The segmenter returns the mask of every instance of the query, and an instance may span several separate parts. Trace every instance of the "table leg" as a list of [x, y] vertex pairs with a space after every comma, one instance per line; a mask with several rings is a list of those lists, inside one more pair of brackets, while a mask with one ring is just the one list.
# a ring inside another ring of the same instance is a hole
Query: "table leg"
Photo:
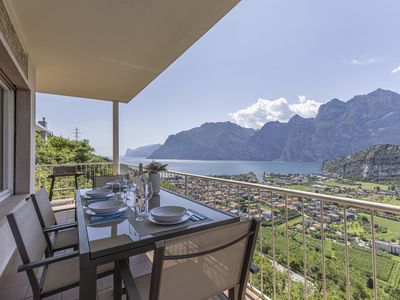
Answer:
[[51, 184], [49, 196], [49, 201], [52, 201], [53, 195], [54, 186], [55, 182], [55, 178], [53, 175], [51, 178]]
[[77, 175], [73, 176], [75, 177], [75, 187], [77, 191], [78, 188], [78, 176]]
[[114, 291], [113, 289], [114, 300], [121, 300], [122, 292], [122, 282], [121, 275], [120, 275], [118, 262], [116, 260], [115, 265], [115, 271], [113, 275]]
[[97, 276], [96, 267], [90, 267], [92, 268], [82, 269], [80, 271], [80, 284], [79, 295], [79, 299], [84, 300], [96, 300], [97, 280]]

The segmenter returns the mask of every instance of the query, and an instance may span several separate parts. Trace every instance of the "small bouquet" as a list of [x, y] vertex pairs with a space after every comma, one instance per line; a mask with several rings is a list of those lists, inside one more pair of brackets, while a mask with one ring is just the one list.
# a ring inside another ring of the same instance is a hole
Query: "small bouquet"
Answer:
[[159, 172], [166, 171], [168, 165], [166, 164], [162, 164], [158, 162], [152, 161], [152, 162], [145, 166], [145, 168], [149, 174], [158, 174]]

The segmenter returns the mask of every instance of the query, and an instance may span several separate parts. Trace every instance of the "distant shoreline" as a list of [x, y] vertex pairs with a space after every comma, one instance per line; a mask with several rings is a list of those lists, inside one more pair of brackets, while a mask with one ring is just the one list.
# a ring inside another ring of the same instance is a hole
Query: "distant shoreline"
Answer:
[[[251, 172], [255, 173], [258, 179], [262, 180], [264, 172], [267, 173], [295, 174], [321, 174], [320, 168], [321, 164], [318, 162], [295, 162], [273, 161], [246, 161], [212, 160], [189, 160], [167, 159], [157, 159], [157, 161], [168, 164], [168, 168], [172, 170], [196, 174], [208, 176], [209, 175], [228, 175], [245, 174]], [[121, 163], [128, 163], [136, 165], [140, 163], [147, 164], [153, 160], [142, 157], [130, 157], [122, 156], [120, 159]]]

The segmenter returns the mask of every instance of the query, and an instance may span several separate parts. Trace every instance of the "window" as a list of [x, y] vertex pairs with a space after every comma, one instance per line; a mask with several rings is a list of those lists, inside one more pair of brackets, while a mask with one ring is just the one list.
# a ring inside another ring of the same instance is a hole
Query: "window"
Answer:
[[4, 163], [4, 134], [5, 121], [4, 96], [4, 90], [1, 86], [0, 89], [0, 191], [1, 193], [4, 189], [5, 184], [4, 180], [5, 176]]
[[0, 79], [0, 201], [2, 201], [13, 193], [14, 164], [14, 94], [12, 90], [7, 88], [7, 87]]

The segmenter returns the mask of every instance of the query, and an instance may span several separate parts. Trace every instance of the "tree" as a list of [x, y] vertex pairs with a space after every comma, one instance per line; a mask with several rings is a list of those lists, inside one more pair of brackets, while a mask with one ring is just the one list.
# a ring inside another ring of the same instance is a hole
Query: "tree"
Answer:
[[37, 133], [36, 138], [36, 164], [54, 164], [77, 163], [100, 162], [105, 162], [110, 161], [108, 158], [99, 156], [94, 153], [95, 149], [90, 145], [88, 140], [81, 140], [77, 141], [68, 139], [60, 136], [55, 136], [53, 135], [49, 136], [47, 140], [43, 140]]

